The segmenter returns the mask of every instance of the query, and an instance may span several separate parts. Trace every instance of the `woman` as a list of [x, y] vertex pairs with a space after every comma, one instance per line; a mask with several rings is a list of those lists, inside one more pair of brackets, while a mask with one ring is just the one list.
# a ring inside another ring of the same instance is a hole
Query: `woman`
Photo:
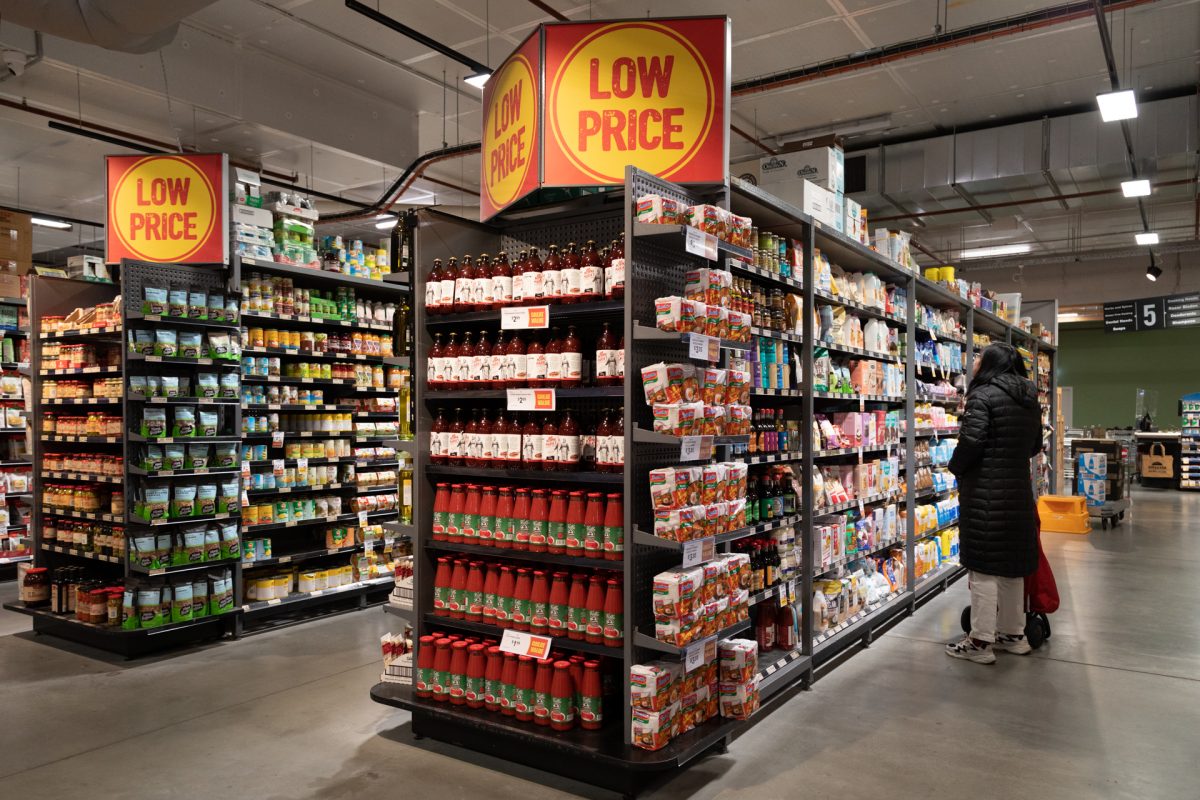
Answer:
[[1036, 570], [1039, 558], [1036, 508], [1029, 460], [1041, 450], [1041, 415], [1035, 388], [1027, 376], [1022, 356], [1010, 345], [992, 345], [984, 350], [969, 387], [957, 446], [948, 468], [958, 479], [961, 510], [960, 528], [960, 555], [962, 564], [969, 569], [972, 629], [968, 637], [945, 648], [949, 656], [986, 664], [995, 663], [995, 649], [1025, 655], [1031, 649], [1024, 636], [1024, 578]]

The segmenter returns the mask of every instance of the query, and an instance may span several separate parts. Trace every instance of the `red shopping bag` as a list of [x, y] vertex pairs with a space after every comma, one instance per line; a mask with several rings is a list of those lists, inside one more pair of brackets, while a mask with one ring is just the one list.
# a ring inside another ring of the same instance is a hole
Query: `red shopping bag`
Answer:
[[1038, 544], [1039, 554], [1039, 562], [1036, 571], [1025, 579], [1025, 592], [1028, 599], [1029, 611], [1036, 613], [1051, 614], [1059, 608], [1060, 600], [1053, 572], [1042, 548], [1040, 537], [1040, 524], [1039, 526]]

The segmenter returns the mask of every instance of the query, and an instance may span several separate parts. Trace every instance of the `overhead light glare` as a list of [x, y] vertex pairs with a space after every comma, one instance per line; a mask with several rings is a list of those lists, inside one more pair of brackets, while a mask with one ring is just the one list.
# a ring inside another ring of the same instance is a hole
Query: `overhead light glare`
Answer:
[[1002, 245], [967, 249], [960, 252], [960, 259], [969, 259], [993, 257], [1024, 254], [1030, 252], [1032, 248], [1029, 243], [1018, 244]]
[[1121, 183], [1121, 188], [1124, 196], [1128, 198], [1147, 196], [1151, 194], [1151, 188], [1149, 179], [1127, 180]]
[[381, 230], [395, 227], [397, 220], [396, 216], [386, 215], [381, 215], [375, 219], [382, 221], [376, 222], [374, 227]]
[[488, 72], [480, 72], [474, 73], [464, 78], [464, 82], [482, 91], [492, 74], [489, 70]]
[[1159, 243], [1159, 234], [1155, 232], [1144, 232], [1135, 234], [1136, 243], [1140, 245], [1155, 245]]
[[1097, 94], [1097, 100], [1102, 120], [1108, 122], [1135, 118], [1139, 115], [1134, 90], [1123, 90], [1109, 93]]
[[1155, 283], [1162, 274], [1162, 269], [1152, 262], [1148, 267], [1146, 273], [1147, 279]]
[[30, 221], [35, 225], [56, 229], [69, 230], [72, 228], [72, 224], [64, 221], [36, 217], [32, 217]]

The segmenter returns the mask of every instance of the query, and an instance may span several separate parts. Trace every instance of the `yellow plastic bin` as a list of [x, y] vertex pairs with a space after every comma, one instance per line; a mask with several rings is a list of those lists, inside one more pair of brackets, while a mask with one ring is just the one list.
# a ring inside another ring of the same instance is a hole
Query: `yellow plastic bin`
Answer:
[[1038, 502], [1038, 507], [1042, 531], [1075, 534], [1090, 534], [1090, 521], [1085, 502], [1085, 498], [1076, 496], [1043, 495]]

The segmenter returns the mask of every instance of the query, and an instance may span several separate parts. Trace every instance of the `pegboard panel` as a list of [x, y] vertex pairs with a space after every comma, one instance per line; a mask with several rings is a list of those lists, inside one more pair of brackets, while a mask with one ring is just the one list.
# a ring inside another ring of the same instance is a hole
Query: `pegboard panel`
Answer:
[[[633, 319], [652, 325], [654, 318], [654, 302], [658, 297], [683, 295], [684, 275], [690, 270], [699, 267], [703, 262], [685, 252], [683, 238], [634, 237], [626, 246], [627, 270], [627, 301]], [[691, 205], [702, 202], [679, 187], [638, 170], [629, 170], [629, 176], [631, 202], [644, 195], [655, 194]]]
[[510, 227], [501, 237], [501, 247], [508, 255], [511, 263], [519, 252], [532, 246], [538, 248], [543, 260], [550, 245], [557, 245], [561, 251], [565, 251], [569, 243], [574, 242], [579, 246], [581, 253], [587, 241], [595, 241], [598, 250], [608, 246], [611, 241], [620, 239], [623, 233], [623, 207], [617, 206], [598, 213], [558, 220], [552, 219], [540, 224], [526, 224]]
[[227, 284], [227, 272], [225, 268], [213, 269], [129, 261], [121, 261], [122, 293], [126, 313], [141, 313], [145, 287], [184, 286], [230, 294]]

